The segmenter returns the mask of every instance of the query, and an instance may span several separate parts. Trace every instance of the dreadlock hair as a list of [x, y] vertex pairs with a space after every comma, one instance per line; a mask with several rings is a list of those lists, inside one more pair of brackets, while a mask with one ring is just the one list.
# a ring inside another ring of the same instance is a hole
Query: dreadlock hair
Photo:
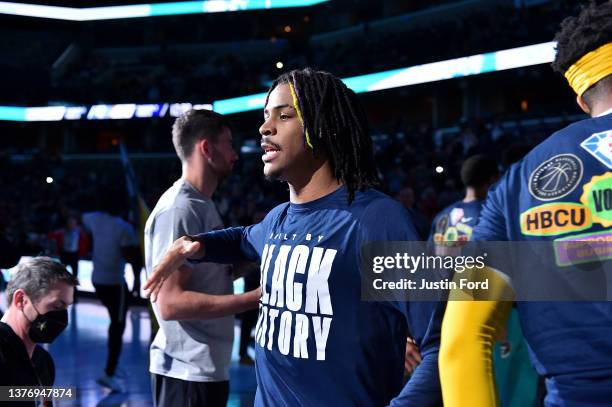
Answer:
[[349, 205], [354, 199], [355, 191], [378, 185], [379, 180], [374, 158], [372, 140], [369, 134], [369, 128], [366, 114], [355, 93], [351, 90], [338, 78], [327, 72], [305, 68], [284, 73], [273, 82], [266, 98], [266, 105], [270, 94], [278, 85], [285, 84], [293, 87], [302, 119], [304, 130], [304, 144], [313, 150], [314, 155], [322, 154], [329, 159], [334, 177], [345, 185], [348, 191], [348, 199]]
[[[599, 5], [594, 0], [582, 9], [579, 15], [568, 17], [561, 22], [561, 27], [555, 36], [557, 43], [555, 59], [552, 64], [553, 69], [562, 75], [583, 56], [612, 41], [612, 1], [607, 1]], [[590, 108], [594, 100], [605, 94], [612, 92], [612, 75], [608, 75], [589, 88], [583, 95], [585, 101]]]

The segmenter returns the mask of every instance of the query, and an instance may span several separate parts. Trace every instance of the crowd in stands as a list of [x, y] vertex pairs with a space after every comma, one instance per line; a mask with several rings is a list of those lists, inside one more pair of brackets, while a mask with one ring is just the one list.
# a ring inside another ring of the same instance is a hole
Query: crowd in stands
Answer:
[[[497, 4], [484, 2], [479, 6], [462, 10], [462, 19], [450, 18], [448, 13], [436, 12], [436, 7], [456, 7], [438, 3], [462, 3], [458, 2], [437, 2], [431, 5], [392, 11], [406, 16], [393, 19], [375, 12], [361, 12], [368, 4], [346, 15], [332, 13], [337, 21], [344, 21], [343, 29], [328, 21], [330, 13], [317, 13], [288, 33], [271, 34], [253, 21], [253, 27], [240, 27], [241, 36], [225, 35], [225, 41], [215, 41], [210, 29], [196, 28], [186, 37], [170, 22], [135, 22], [131, 25], [144, 24], [144, 32], [163, 32], [143, 39], [141, 46], [131, 46], [129, 41], [117, 39], [116, 43], [98, 41], [96, 37], [113, 38], [118, 35], [98, 27], [105, 35], [87, 34], [88, 40], [79, 41], [74, 61], [56, 78], [52, 78], [51, 65], [61, 52], [56, 42], [44, 46], [54, 53], [42, 64], [40, 55], [46, 55], [35, 48], [0, 43], [0, 49], [32, 49], [36, 54], [31, 63], [14, 68], [15, 83], [20, 83], [20, 68], [29, 79], [40, 82], [33, 92], [7, 92], [5, 97], [19, 98], [15, 102], [33, 105], [57, 102], [80, 104], [109, 103], [185, 102], [202, 103], [265, 91], [274, 77], [280, 72], [276, 65], [278, 61], [284, 62], [283, 70], [310, 66], [329, 71], [341, 77], [363, 74], [537, 43], [551, 40], [561, 17], [576, 7], [578, 2], [566, 0], [545, 2], [541, 5], [521, 7], [511, 2]], [[35, 65], [40, 71], [33, 75], [25, 67]], [[423, 16], [424, 11], [433, 14]]]
[[[142, 54], [138, 61], [106, 58], [95, 52], [90, 53], [67, 80], [58, 81], [53, 89], [54, 98], [60, 100], [72, 99], [77, 103], [85, 103], [92, 98], [91, 88], [96, 99], [108, 103], [151, 101], [180, 101], [206, 102], [265, 91], [273, 78], [279, 73], [275, 63], [282, 61], [285, 69], [312, 66], [329, 71], [341, 77], [346, 77], [470, 55], [552, 40], [560, 16], [567, 14], [562, 7], [555, 8], [547, 7], [516, 8], [510, 5], [479, 9], [463, 19], [454, 20], [442, 19], [438, 22], [413, 28], [409, 20], [393, 28], [377, 29], [374, 23], [363, 23], [360, 30], [328, 39], [316, 40], [316, 35], [295, 40], [289, 36], [288, 41], [276, 37], [269, 40], [273, 53], [248, 52], [249, 42], [242, 45], [220, 46], [212, 54], [208, 48], [199, 52], [190, 51], [165, 43]], [[361, 52], [354, 52], [357, 44]]]
[[[399, 119], [395, 127], [373, 135], [376, 156], [382, 182], [379, 189], [399, 200], [422, 220], [425, 232], [436, 213], [462, 196], [459, 168], [466, 157], [476, 153], [485, 153], [496, 158], [503, 168], [520, 158], [533, 145], [559, 128], [563, 127], [564, 123], [525, 129], [506, 129], [497, 121], [485, 125], [478, 122], [462, 123], [455, 134], [440, 137], [427, 124], [411, 125]], [[136, 224], [138, 217], [127, 196], [124, 171], [118, 159], [77, 159], [42, 153], [16, 160], [16, 156], [6, 153], [0, 154], [0, 182], [3, 186], [3, 193], [0, 199], [0, 232], [25, 254], [54, 254], [57, 250], [49, 234], [64, 226], [67, 218], [73, 214], [97, 209], [103, 194], [114, 194], [125, 203], [125, 217]], [[213, 198], [224, 220], [227, 225], [248, 225], [258, 220], [275, 205], [288, 199], [286, 184], [264, 180], [259, 151], [241, 155], [230, 178], [222, 184]], [[159, 197], [180, 175], [180, 163], [169, 151], [168, 157], [149, 158], [145, 155], [131, 160], [141, 195], [151, 208]], [[442, 167], [442, 173], [437, 172], [435, 167]]]

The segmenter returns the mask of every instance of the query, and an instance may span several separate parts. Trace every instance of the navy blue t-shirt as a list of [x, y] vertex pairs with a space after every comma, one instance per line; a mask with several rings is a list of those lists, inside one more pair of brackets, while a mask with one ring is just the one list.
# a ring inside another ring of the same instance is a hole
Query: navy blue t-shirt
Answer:
[[259, 260], [261, 264], [262, 294], [255, 336], [256, 346], [256, 367], [258, 386], [255, 404], [261, 406], [386, 406], [401, 391], [406, 337], [409, 333], [419, 346], [423, 359], [405, 390], [402, 405], [427, 406], [441, 404], [437, 363], [443, 304], [431, 302], [415, 303], [369, 302], [361, 301], [360, 250], [363, 243], [375, 241], [413, 241], [418, 239], [411, 220], [403, 207], [387, 196], [372, 189], [356, 193], [354, 202], [348, 206], [346, 188], [342, 187], [329, 195], [305, 204], [285, 203], [273, 209], [261, 223], [245, 228], [233, 228], [201, 235], [207, 252], [205, 260], [220, 262], [239, 259]]
[[[563, 241], [580, 240], [595, 240], [607, 242], [607, 254], [593, 256], [592, 263], [598, 262], [612, 257], [612, 139], [612, 112], [604, 116], [580, 121], [557, 132], [530, 152], [523, 160], [512, 166], [496, 186], [489, 193], [481, 212], [480, 220], [473, 232], [473, 240], [506, 241], [547, 240]], [[612, 302], [518, 302], [517, 306], [523, 331], [530, 348], [532, 360], [539, 374], [545, 377], [548, 391], [545, 402], [547, 406], [603, 406], [612, 403]], [[572, 261], [572, 253], [563, 251], [556, 254], [561, 262]], [[581, 262], [589, 262], [589, 258], [581, 258]]]
[[433, 222], [429, 238], [430, 241], [439, 242], [444, 241], [448, 242], [465, 241], [470, 241], [473, 229], [473, 227], [477, 224], [483, 202], [480, 200], [476, 200], [469, 202], [457, 201], [437, 214]]

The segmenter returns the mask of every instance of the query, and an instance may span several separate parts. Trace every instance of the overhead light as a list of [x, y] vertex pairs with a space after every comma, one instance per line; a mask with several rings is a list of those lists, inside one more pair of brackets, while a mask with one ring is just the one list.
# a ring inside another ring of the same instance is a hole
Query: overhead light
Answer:
[[93, 7], [80, 8], [42, 5], [0, 1], [0, 14], [5, 14], [21, 16], [44, 18], [73, 21], [90, 21], [163, 16], [172, 15], [226, 12], [233, 12], [247, 10], [256, 10], [276, 8], [301, 7], [311, 6], [329, 1], [330, 0], [267, 0], [263, 1], [223, 0], [208, 0], [206, 1], [185, 1], [144, 4], [127, 4], [115, 6]]

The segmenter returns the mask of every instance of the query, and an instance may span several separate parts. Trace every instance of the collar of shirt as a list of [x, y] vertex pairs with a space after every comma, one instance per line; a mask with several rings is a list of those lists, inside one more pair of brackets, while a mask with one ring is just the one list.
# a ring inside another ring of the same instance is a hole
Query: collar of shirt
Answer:
[[609, 114], [612, 113], [612, 108], [611, 108], [606, 111], [596, 116], [597, 117], [601, 117]]

